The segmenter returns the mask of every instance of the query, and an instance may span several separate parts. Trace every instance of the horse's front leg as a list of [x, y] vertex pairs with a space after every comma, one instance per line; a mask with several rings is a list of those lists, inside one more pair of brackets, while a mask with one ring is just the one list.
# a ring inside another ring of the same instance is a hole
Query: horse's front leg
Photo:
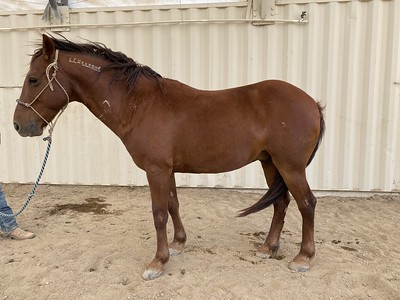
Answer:
[[152, 204], [152, 208], [154, 223], [156, 231], [157, 243], [157, 250], [154, 258], [147, 267], [142, 277], [146, 280], [151, 280], [157, 278], [162, 274], [169, 259], [169, 252], [166, 227], [168, 218], [168, 201], [170, 188], [169, 183], [171, 171], [160, 169], [152, 169], [151, 171], [147, 171], [147, 176], [150, 188]]
[[172, 241], [169, 246], [170, 255], [176, 255], [180, 254], [183, 250], [185, 245], [186, 239], [186, 235], [181, 218], [179, 212], [179, 202], [177, 196], [176, 184], [175, 179], [174, 173], [172, 173], [170, 177], [170, 192], [169, 196], [168, 209], [172, 219], [174, 228], [174, 237]]

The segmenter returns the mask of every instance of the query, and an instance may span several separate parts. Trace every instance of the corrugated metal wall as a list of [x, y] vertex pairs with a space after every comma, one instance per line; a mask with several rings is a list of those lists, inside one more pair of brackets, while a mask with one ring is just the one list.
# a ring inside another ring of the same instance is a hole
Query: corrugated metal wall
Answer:
[[[166, 20], [207, 19], [245, 19], [248, 14], [246, 3], [223, 5], [144, 8], [132, 8], [97, 10], [74, 9], [70, 13], [70, 24], [99, 24], [95, 26], [76, 26], [63, 35], [78, 42], [78, 37], [102, 42], [112, 49], [122, 51], [136, 60], [151, 67], [165, 77], [173, 78], [201, 89], [218, 89], [247, 84], [266, 79], [275, 78], [286, 80], [302, 88], [316, 99], [326, 104], [326, 134], [321, 148], [308, 170], [310, 184], [314, 190], [339, 191], [400, 191], [400, 1], [381, 0], [275, 5], [274, 1], [268, 0], [267, 18], [298, 19], [302, 11], [307, 11], [309, 23], [303, 24], [278, 23], [266, 26], [254, 26], [246, 22], [193, 23], [188, 24], [108, 26], [115, 23], [148, 22]], [[147, 181], [142, 171], [135, 167], [121, 142], [80, 104], [72, 104], [62, 116], [55, 130], [53, 146], [43, 180], [50, 183], [79, 184], [146, 185]], [[0, 59], [0, 123], [1, 129], [0, 180], [7, 182], [31, 182], [35, 180], [40, 167], [46, 144], [38, 138], [21, 139], [12, 127], [12, 117], [17, 97], [34, 48], [32, 43], [40, 37], [35, 29], [14, 29], [42, 25], [41, 11], [0, 14], [0, 28], [15, 28], [11, 30], [0, 29], [1, 52]], [[178, 185], [183, 186], [206, 186], [264, 188], [265, 183], [259, 163], [255, 163], [238, 171], [214, 175], [178, 174]]]

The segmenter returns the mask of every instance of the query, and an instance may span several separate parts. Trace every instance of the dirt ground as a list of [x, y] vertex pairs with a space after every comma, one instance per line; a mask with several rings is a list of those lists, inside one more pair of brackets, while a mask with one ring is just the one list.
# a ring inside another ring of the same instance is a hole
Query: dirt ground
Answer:
[[[0, 299], [235, 299], [400, 299], [400, 231], [399, 226], [400, 194], [361, 198], [319, 197], [317, 206], [315, 232], [317, 255], [310, 270], [305, 273], [294, 273], [287, 268], [288, 262], [298, 253], [301, 236], [301, 219], [294, 200], [290, 204], [281, 241], [280, 260], [258, 258], [254, 255], [257, 248], [264, 240], [272, 215], [272, 208], [244, 218], [235, 218], [236, 213], [257, 201], [262, 195], [258, 192], [246, 192], [215, 189], [178, 189], [182, 217], [188, 236], [185, 252], [171, 259], [164, 275], [153, 281], [143, 281], [141, 276], [147, 263], [153, 258], [155, 251], [155, 232], [152, 219], [149, 188], [116, 187], [54, 186], [41, 185], [28, 208], [18, 219], [20, 226], [36, 233], [37, 237], [31, 240], [19, 241], [0, 239]], [[3, 186], [9, 203], [15, 210], [20, 208], [32, 186], [8, 184]], [[169, 224], [169, 237], [173, 227]]]

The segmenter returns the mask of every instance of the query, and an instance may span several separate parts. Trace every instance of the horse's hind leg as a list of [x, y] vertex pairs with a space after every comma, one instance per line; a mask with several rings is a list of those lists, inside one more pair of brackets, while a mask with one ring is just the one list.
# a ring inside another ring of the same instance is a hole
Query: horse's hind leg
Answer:
[[174, 230], [174, 237], [172, 242], [170, 243], [169, 248], [170, 255], [177, 255], [181, 253], [184, 247], [186, 240], [186, 234], [180, 217], [179, 210], [179, 202], [177, 196], [176, 186], [174, 173], [171, 174], [170, 181], [170, 192], [168, 206], [168, 210], [173, 222]]
[[311, 260], [314, 258], [315, 254], [314, 229], [314, 216], [316, 204], [316, 200], [306, 180], [305, 170], [295, 170], [291, 169], [287, 172], [280, 169], [283, 178], [289, 190], [297, 202], [298, 208], [302, 216], [303, 223], [302, 224], [302, 239], [300, 251], [298, 255], [293, 260], [289, 265], [289, 268], [296, 271], [301, 272], [307, 271], [309, 269]]
[[[259, 247], [257, 251], [256, 255], [263, 258], [277, 258], [277, 253], [279, 248], [280, 242], [280, 237], [283, 226], [287, 208], [290, 202], [290, 198], [287, 191], [283, 196], [274, 203], [274, 212], [269, 231], [264, 244]], [[276, 168], [273, 164], [271, 160], [261, 162], [263, 169], [263, 171], [269, 187], [271, 187], [276, 174], [278, 172]]]

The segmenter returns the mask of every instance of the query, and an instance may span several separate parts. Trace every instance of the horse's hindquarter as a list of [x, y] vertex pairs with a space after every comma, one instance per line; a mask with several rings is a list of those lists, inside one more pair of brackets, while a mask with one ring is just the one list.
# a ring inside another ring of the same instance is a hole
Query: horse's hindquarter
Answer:
[[279, 151], [279, 147], [285, 147], [288, 138], [297, 140], [306, 146], [313, 143], [317, 136], [312, 137], [315, 120], [309, 120], [315, 113], [307, 107], [311, 104], [316, 107], [315, 103], [307, 94], [291, 85], [280, 81], [266, 81], [238, 88], [217, 91], [200, 91], [189, 88], [185, 93], [176, 92], [172, 99], [174, 108], [172, 121], [173, 135], [173, 163], [175, 172], [208, 173], [216, 173], [237, 169], [274, 151]]

